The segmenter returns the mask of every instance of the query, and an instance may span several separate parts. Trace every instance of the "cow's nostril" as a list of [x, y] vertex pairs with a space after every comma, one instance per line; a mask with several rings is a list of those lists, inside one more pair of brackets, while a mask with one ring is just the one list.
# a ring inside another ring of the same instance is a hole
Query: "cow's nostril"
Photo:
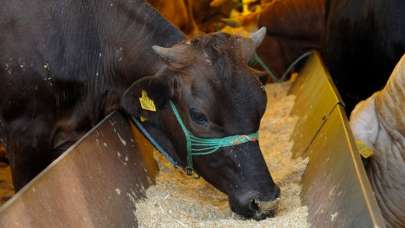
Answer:
[[269, 201], [265, 201], [255, 200], [254, 202], [259, 211], [263, 213], [271, 212], [277, 209], [279, 202], [280, 199], [278, 197], [277, 199]]
[[274, 200], [270, 201], [261, 201], [256, 199], [252, 201], [251, 201], [249, 205], [249, 208], [253, 214], [253, 219], [258, 220], [258, 221], [266, 218], [267, 217], [273, 217], [277, 208], [279, 199]]
[[249, 205], [249, 209], [252, 211], [258, 211], [259, 209], [259, 207], [257, 203], [256, 204], [256, 199], [255, 201], [254, 199], [250, 201]]
[[247, 218], [252, 218], [256, 220], [261, 220], [267, 217], [273, 217], [278, 205], [279, 198], [273, 199], [272, 197], [277, 196], [270, 193], [271, 197], [264, 197], [259, 193], [255, 191], [250, 191], [242, 194], [238, 194], [236, 198], [230, 197], [230, 202], [231, 210]]

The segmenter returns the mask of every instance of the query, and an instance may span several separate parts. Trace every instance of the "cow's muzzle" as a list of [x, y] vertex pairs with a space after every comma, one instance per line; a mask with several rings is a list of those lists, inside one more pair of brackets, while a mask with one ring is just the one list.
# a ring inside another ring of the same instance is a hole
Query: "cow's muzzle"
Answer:
[[230, 197], [230, 204], [231, 208], [234, 212], [247, 218], [252, 218], [256, 220], [260, 220], [264, 219], [268, 217], [273, 217], [278, 206], [279, 200], [280, 190], [278, 186], [275, 186], [274, 190], [271, 195], [267, 197], [263, 197], [259, 192], [254, 191], [250, 191], [245, 193]]

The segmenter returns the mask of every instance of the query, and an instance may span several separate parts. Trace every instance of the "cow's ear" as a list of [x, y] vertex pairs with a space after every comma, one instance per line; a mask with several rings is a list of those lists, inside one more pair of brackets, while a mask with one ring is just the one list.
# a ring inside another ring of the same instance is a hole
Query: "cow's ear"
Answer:
[[139, 117], [144, 113], [147, 112], [153, 113], [158, 111], [173, 97], [174, 91], [174, 78], [171, 79], [163, 76], [148, 76], [150, 77], [145, 77], [137, 81], [130, 86], [123, 95], [121, 99], [121, 108], [126, 112], [132, 116]]

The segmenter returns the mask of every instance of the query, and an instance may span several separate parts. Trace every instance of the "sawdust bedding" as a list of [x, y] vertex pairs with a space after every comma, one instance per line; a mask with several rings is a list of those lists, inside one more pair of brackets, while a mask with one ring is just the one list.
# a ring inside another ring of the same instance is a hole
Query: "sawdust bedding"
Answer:
[[289, 115], [293, 106], [295, 97], [286, 93], [291, 83], [267, 84], [266, 89], [268, 97], [268, 106], [260, 127], [259, 140], [264, 157], [274, 179], [281, 189], [281, 197], [279, 206], [275, 217], [259, 221], [243, 219], [231, 211], [228, 205], [227, 196], [217, 190], [201, 178], [195, 179], [187, 176], [182, 172], [174, 168], [159, 154], [155, 152], [160, 168], [160, 172], [157, 178], [157, 184], [146, 191], [147, 198], [137, 203], [135, 212], [140, 227], [278, 227], [308, 227], [307, 220], [307, 207], [301, 204], [300, 195], [301, 189], [300, 180], [307, 164], [307, 159], [298, 158], [294, 160], [291, 155], [291, 150], [293, 143], [289, 139], [298, 118]]

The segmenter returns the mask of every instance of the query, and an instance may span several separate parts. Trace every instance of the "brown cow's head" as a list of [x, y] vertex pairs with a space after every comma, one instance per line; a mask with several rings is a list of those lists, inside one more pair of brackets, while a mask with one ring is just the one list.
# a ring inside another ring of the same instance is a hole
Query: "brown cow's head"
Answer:
[[[181, 166], [187, 166], [185, 138], [182, 130], [169, 104], [169, 100], [173, 101], [180, 115], [188, 130], [197, 137], [214, 138], [258, 132], [260, 122], [266, 106], [266, 95], [257, 77], [257, 73], [246, 64], [264, 37], [265, 29], [261, 29], [249, 38], [245, 38], [219, 33], [205, 35], [180, 43], [168, 48], [154, 46], [153, 49], [164, 62], [162, 69], [155, 75], [144, 79], [132, 85], [124, 95], [122, 105], [126, 112], [136, 117], [142, 116], [148, 120], [143, 123], [147, 129]], [[240, 145], [225, 147], [210, 155], [192, 157], [195, 171], [209, 182], [228, 195], [231, 209], [237, 213], [250, 218], [261, 219], [273, 214], [279, 193], [279, 189], [274, 183], [263, 158], [257, 141], [252, 141]], [[156, 104], [156, 111], [150, 111], [142, 109], [139, 104], [139, 98], [143, 89]]]

